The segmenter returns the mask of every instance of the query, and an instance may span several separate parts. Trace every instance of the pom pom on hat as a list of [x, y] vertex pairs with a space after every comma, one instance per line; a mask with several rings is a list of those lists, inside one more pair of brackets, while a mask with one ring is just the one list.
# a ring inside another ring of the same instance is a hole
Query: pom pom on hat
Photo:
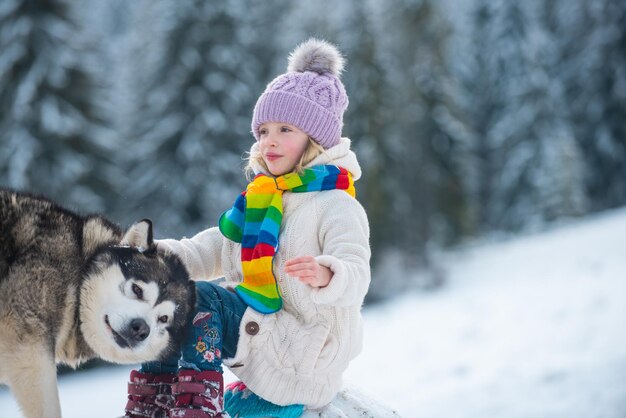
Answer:
[[348, 98], [343, 85], [339, 77], [344, 68], [345, 60], [336, 47], [328, 42], [312, 38], [301, 44], [290, 54], [287, 72], [275, 78], [268, 86], [255, 105], [252, 121], [252, 131], [256, 139], [259, 139], [259, 126], [267, 122], [283, 122], [291, 124], [305, 132], [325, 149], [337, 145], [340, 141], [343, 124], [343, 115], [348, 105]]
[[344, 68], [345, 60], [341, 54], [335, 46], [325, 41], [313, 38], [302, 43], [290, 54], [287, 69], [288, 72], [299, 72], [312, 71], [320, 74], [329, 73], [335, 76], [340, 76]]

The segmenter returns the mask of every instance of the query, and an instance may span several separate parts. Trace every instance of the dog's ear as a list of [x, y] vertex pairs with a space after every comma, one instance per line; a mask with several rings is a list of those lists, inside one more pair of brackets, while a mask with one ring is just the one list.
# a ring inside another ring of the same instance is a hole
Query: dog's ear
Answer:
[[135, 247], [145, 251], [154, 249], [152, 220], [148, 219], [144, 219], [132, 225], [126, 232], [119, 245]]

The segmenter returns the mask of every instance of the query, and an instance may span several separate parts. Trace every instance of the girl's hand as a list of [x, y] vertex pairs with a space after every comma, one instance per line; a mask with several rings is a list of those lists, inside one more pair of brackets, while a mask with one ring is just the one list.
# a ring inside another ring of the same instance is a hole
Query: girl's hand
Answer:
[[304, 256], [291, 259], [285, 262], [285, 272], [291, 276], [295, 277], [304, 283], [317, 288], [327, 286], [333, 275], [332, 271], [328, 268], [317, 263], [314, 257], [310, 256]]

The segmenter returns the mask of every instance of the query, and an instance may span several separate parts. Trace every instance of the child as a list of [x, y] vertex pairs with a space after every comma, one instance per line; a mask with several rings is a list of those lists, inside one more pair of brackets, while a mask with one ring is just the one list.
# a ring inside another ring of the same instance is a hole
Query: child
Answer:
[[270, 83], [258, 100], [253, 113], [252, 130], [257, 142], [251, 148], [247, 171], [257, 175], [219, 221], [219, 227], [209, 228], [190, 239], [158, 241], [158, 246], [179, 254], [194, 279], [226, 278], [220, 285], [205, 281], [197, 281], [196, 315], [179, 359], [143, 364], [142, 369], [131, 373], [127, 416], [152, 416], [160, 407], [172, 417], [204, 417], [227, 416], [223, 409], [222, 360], [241, 380], [226, 393], [226, 411], [234, 416], [299, 416], [305, 408], [320, 408], [329, 403], [340, 389], [343, 371], [362, 348], [361, 307], [370, 282], [369, 226], [365, 212], [354, 196], [354, 181], [360, 177], [361, 170], [347, 138], [341, 138], [343, 114], [349, 102], [339, 76], [343, 68], [343, 59], [335, 46], [312, 38], [298, 47], [290, 56], [288, 70]]

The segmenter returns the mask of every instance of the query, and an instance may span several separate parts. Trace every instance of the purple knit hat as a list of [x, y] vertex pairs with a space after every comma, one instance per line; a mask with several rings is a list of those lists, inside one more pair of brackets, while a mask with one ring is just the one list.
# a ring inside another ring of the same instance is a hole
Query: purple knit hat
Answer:
[[270, 82], [255, 105], [252, 121], [252, 131], [256, 139], [259, 139], [259, 126], [266, 122], [283, 122], [291, 124], [305, 132], [325, 149], [335, 146], [339, 143], [343, 125], [343, 114], [348, 105], [348, 98], [344, 87], [339, 78], [344, 66], [344, 59], [335, 46], [327, 42], [312, 38], [298, 46], [290, 55], [287, 71]]

